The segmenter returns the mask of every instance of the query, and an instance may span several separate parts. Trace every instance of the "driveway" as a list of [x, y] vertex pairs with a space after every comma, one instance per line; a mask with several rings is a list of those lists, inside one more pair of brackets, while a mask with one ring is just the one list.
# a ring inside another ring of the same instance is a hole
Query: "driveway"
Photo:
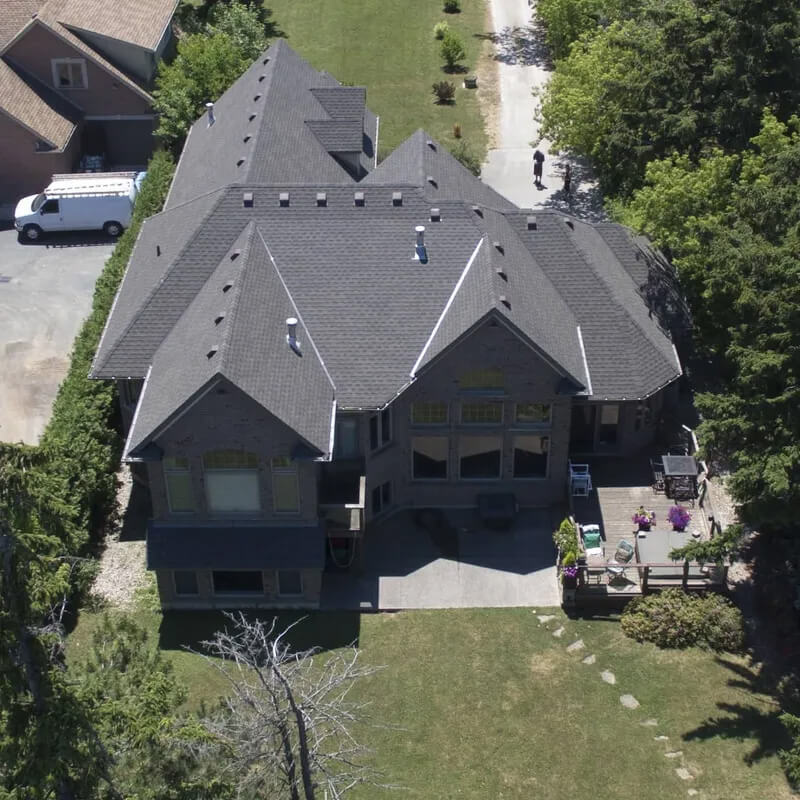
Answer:
[[442, 528], [429, 532], [416, 524], [412, 512], [400, 512], [368, 531], [365, 538], [365, 566], [362, 575], [326, 573], [323, 579], [322, 607], [328, 609], [380, 610], [536, 606], [557, 606], [560, 602], [555, 567], [555, 555], [551, 534], [557, 519], [550, 510], [528, 510], [518, 513], [510, 531], [490, 531], [481, 527], [474, 510], [447, 510]]
[[66, 373], [73, 340], [90, 309], [94, 285], [115, 244], [101, 234], [63, 234], [36, 244], [21, 244], [14, 228], [0, 230], [0, 381], [0, 441], [36, 444], [49, 417], [58, 386]]

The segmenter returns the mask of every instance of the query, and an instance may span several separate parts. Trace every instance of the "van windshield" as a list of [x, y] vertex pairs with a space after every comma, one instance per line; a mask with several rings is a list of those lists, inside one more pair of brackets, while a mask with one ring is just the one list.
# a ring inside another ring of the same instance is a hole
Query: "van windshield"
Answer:
[[38, 211], [39, 209], [46, 199], [46, 196], [43, 192], [35, 197], [32, 203], [32, 211]]

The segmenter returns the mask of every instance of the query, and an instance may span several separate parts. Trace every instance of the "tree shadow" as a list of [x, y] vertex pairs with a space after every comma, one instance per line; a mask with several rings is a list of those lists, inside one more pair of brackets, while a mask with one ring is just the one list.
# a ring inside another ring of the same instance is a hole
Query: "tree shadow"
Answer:
[[603, 196], [587, 161], [571, 154], [564, 154], [554, 158], [555, 166], [563, 173], [568, 164], [571, 168], [571, 189], [568, 193], [563, 189], [554, 193], [542, 203], [543, 208], [551, 208], [589, 222], [595, 222], [607, 220], [603, 202]]
[[[318, 646], [323, 651], [345, 647], [352, 644], [358, 645], [360, 634], [360, 613], [348, 611], [258, 610], [243, 610], [249, 620], [259, 619], [269, 625], [276, 618], [276, 631], [283, 631], [290, 625], [305, 617], [285, 638], [296, 651]], [[183, 650], [190, 649], [202, 653], [206, 652], [201, 642], [211, 640], [217, 631], [232, 628], [231, 620], [226, 617], [223, 611], [193, 611], [164, 611], [159, 630], [159, 648], [163, 650]]]
[[513, 27], [507, 26], [498, 31], [474, 34], [476, 38], [491, 41], [495, 46], [494, 60], [508, 65], [527, 66], [537, 66], [542, 68], [551, 69], [552, 64], [543, 29], [534, 22], [525, 27]]
[[[744, 757], [744, 763], [751, 765], [766, 758], [776, 756], [780, 750], [789, 748], [792, 744], [791, 737], [779, 718], [782, 711], [780, 703], [776, 701], [770, 709], [760, 708], [755, 704], [746, 702], [738, 703], [717, 702], [720, 714], [711, 716], [698, 726], [682, 735], [683, 741], [695, 741], [716, 738], [739, 740], [755, 740], [755, 745]], [[749, 667], [722, 657], [717, 657], [715, 661], [737, 676], [728, 680], [728, 686], [739, 689], [748, 694], [770, 694], [771, 687], [763, 671], [755, 665]]]

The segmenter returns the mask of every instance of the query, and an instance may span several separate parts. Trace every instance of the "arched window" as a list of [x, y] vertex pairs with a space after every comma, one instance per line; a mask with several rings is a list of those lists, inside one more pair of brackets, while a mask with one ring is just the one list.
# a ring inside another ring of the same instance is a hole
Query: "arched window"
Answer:
[[209, 510], [216, 513], [226, 512], [235, 513], [253, 513], [261, 510], [260, 488], [258, 476], [258, 459], [254, 453], [237, 450], [219, 450], [206, 453], [203, 458], [206, 496]]

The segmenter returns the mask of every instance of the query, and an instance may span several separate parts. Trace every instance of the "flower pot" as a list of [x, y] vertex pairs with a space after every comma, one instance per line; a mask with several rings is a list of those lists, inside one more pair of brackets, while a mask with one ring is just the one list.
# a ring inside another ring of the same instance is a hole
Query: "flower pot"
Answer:
[[577, 576], [571, 576], [564, 574], [562, 576], [564, 590], [575, 589], [577, 586]]
[[639, 523], [638, 531], [650, 531], [651, 529], [651, 523]]
[[673, 524], [673, 531], [683, 532], [687, 529], [685, 525], [681, 525]]

